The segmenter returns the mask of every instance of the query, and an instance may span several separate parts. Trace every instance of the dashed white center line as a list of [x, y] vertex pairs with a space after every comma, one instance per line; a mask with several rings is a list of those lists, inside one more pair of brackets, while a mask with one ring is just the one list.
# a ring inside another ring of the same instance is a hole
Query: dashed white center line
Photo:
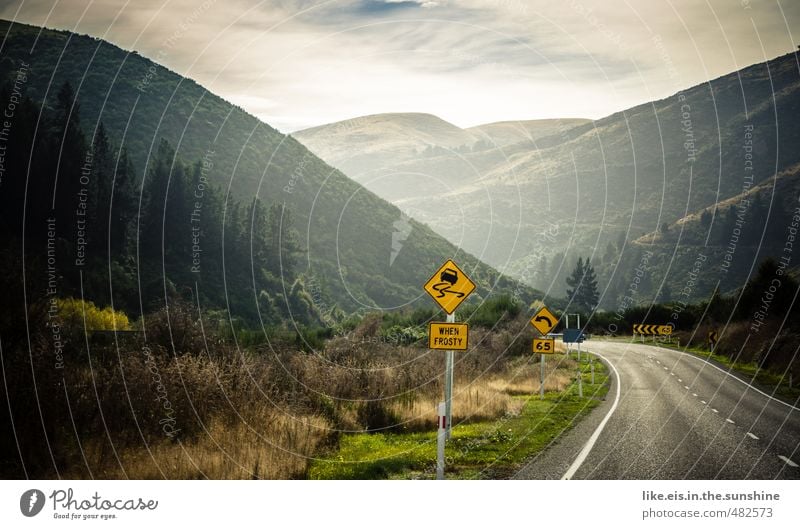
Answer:
[[664, 370], [668, 370], [668, 367], [664, 366], [663, 368]]
[[711, 408], [714, 413], [719, 413], [717, 409]]
[[707, 404], [707, 402], [703, 400], [701, 400], [701, 403], [706, 404]]
[[681, 383], [682, 383], [682, 379], [678, 378], [678, 382]]
[[778, 458], [785, 462], [788, 466], [797, 468], [798, 466], [799, 465], [788, 458], [782, 455], [779, 455]]
[[692, 393], [693, 397], [698, 397], [698, 394], [694, 393], [693, 394]]
[[689, 387], [688, 386], [684, 386], [685, 389], [688, 390], [689, 390]]
[[735, 422], [729, 418], [726, 418], [726, 420], [728, 423], [735, 424]]
[[747, 435], [753, 439], [756, 440], [760, 439], [756, 435], [750, 432], [747, 432]]
[[671, 376], [675, 376], [674, 372], [671, 372], [670, 374]]

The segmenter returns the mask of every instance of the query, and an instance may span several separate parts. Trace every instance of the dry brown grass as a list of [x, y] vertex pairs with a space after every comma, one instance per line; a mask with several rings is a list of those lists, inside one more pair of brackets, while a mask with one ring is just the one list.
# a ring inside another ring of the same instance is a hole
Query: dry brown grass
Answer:
[[[120, 465], [104, 465], [93, 477], [103, 479], [285, 479], [304, 477], [309, 460], [325, 442], [328, 434], [326, 421], [318, 416], [292, 417], [274, 414], [261, 424], [238, 422], [232, 426], [216, 418], [208, 425], [206, 434], [194, 439], [178, 442], [163, 441], [147, 447], [126, 448], [119, 453]], [[87, 458], [91, 461], [97, 459], [98, 444], [86, 447]]]
[[[174, 350], [160, 339], [158, 325], [148, 335], [148, 344], [125, 343], [121, 350], [94, 348], [95, 364], [74, 363], [66, 374], [70, 403], [65, 410], [55, 407], [46, 411], [53, 428], [52, 441], [59, 446], [56, 463], [61, 478], [211, 479], [288, 478], [304, 477], [311, 457], [335, 443], [343, 431], [416, 431], [434, 428], [437, 403], [442, 401], [444, 354], [417, 347], [403, 347], [373, 339], [378, 331], [374, 319], [367, 319], [352, 337], [329, 340], [323, 350], [310, 354], [289, 348], [241, 351], [220, 340], [199, 346], [192, 330], [196, 325], [188, 313], [176, 323], [175, 335], [184, 336]], [[455, 422], [478, 422], [520, 412], [523, 402], [520, 395], [535, 395], [539, 390], [539, 363], [531, 358], [529, 336], [520, 339], [504, 328], [494, 333], [479, 328], [471, 340], [475, 345], [457, 357], [453, 413]], [[569, 384], [575, 362], [559, 354], [547, 359], [546, 391], [561, 391]], [[168, 434], [162, 426], [167, 417], [174, 421], [175, 435]], [[41, 347], [42, 364], [47, 365], [46, 347]], [[527, 320], [518, 323], [528, 329]], [[41, 471], [46, 478], [54, 474]]]

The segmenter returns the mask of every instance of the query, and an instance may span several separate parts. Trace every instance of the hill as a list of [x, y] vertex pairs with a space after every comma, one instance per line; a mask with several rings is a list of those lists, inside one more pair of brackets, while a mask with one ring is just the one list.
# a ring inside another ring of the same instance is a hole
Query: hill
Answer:
[[[800, 152], [795, 148], [800, 140], [800, 70], [795, 54], [788, 54], [686, 89], [664, 99], [639, 105], [587, 124], [558, 119], [548, 124], [549, 135], [537, 137], [535, 142], [517, 142], [494, 148], [472, 147], [456, 153], [434, 152], [373, 171], [365, 184], [471, 252], [536, 287], [563, 295], [566, 276], [579, 256], [589, 257], [597, 270], [603, 294], [601, 306], [616, 309], [646, 248], [630, 242], [702, 209], [736, 196], [748, 185], [757, 185], [800, 161]], [[647, 282], [634, 294], [639, 302], [654, 299], [662, 282], [679, 287], [690, 268], [677, 262], [649, 272]], [[733, 274], [709, 269], [693, 296], [702, 297], [720, 280], [727, 290], [742, 284], [756, 255], [741, 254], [742, 266]], [[671, 254], [684, 252], [686, 248], [674, 248], [662, 258], [671, 263]], [[418, 184], [423, 178], [439, 182], [437, 186]], [[483, 130], [508, 130], [509, 126], [492, 125]], [[718, 251], [720, 237], [707, 243]], [[428, 199], [438, 189], [439, 202]]]
[[[168, 180], [163, 184], [175, 194], [173, 178], [183, 164], [201, 164], [202, 183], [219, 191], [221, 223], [201, 225], [204, 232], [218, 234], [222, 247], [233, 234], [224, 230], [232, 215], [245, 223], [255, 218], [248, 209], [255, 197], [268, 209], [274, 205], [289, 216], [297, 236], [299, 288], [278, 269], [266, 270], [281, 283], [266, 294], [285, 301], [292, 289], [300, 288], [322, 313], [398, 307], [422, 301], [421, 286], [446, 257], [454, 257], [479, 284], [479, 293], [484, 296], [493, 288], [514, 289], [518, 285], [464, 252], [322, 161], [290, 136], [286, 136], [192, 81], [146, 58], [96, 38], [1, 21], [0, 30], [5, 36], [0, 49], [0, 81], [11, 94], [20, 69], [25, 67], [25, 81], [20, 84], [21, 92], [55, 119], [59, 108], [74, 108], [85, 139], [79, 140], [92, 146], [102, 123], [115, 153], [125, 151], [135, 174], [134, 187], [143, 201], [147, 202], [147, 179], [156, 174]], [[266, 264], [257, 262], [251, 251], [238, 257], [248, 261], [244, 277], [227, 272], [221, 255], [214, 257], [220, 274], [197, 285], [197, 299], [225, 309], [229, 286], [239, 284], [242, 309], [252, 318], [256, 297], [251, 276], [265, 270]], [[169, 202], [163, 202], [160, 229], [171, 230]], [[60, 90], [68, 83], [74, 92], [66, 106], [59, 99]], [[131, 275], [136, 266], [150, 267], [160, 275], [162, 266], [157, 261], [129, 266]], [[192, 256], [182, 254], [175, 268], [189, 269]], [[138, 222], [131, 236], [138, 241], [146, 224]], [[100, 259], [102, 246], [97, 245], [86, 250]], [[136, 284], [129, 284], [127, 295], [136, 299]], [[178, 217], [175, 222], [190, 224], [191, 218]], [[177, 291], [188, 275], [175, 280]], [[108, 296], [109, 284], [97, 288]], [[46, 159], [58, 151], [41, 152]], [[197, 178], [184, 181], [197, 186]]]
[[542, 120], [509, 121], [490, 123], [465, 129], [470, 133], [496, 147], [503, 147], [526, 142], [533, 144], [543, 138], [559, 134], [563, 130], [577, 126], [589, 124], [592, 120], [584, 119], [540, 119]]

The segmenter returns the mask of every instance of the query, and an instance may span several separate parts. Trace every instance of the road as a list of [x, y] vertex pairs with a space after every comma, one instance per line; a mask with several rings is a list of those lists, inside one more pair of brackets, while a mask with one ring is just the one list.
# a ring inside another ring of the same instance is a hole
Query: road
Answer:
[[771, 398], [712, 364], [694, 356], [673, 350], [647, 345], [619, 342], [589, 341], [583, 347], [601, 356], [611, 368], [613, 382], [605, 401], [588, 416], [522, 469], [516, 477], [523, 479], [800, 479], [800, 409]]

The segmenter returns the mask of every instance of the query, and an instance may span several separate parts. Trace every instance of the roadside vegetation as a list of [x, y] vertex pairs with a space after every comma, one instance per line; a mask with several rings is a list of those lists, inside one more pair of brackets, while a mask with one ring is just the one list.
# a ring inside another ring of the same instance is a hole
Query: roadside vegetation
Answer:
[[[598, 337], [630, 336], [634, 323], [672, 325], [674, 329], [670, 342], [658, 337], [658, 345], [677, 348], [714, 361], [737, 372], [741, 377], [758, 385], [765, 391], [795, 401], [800, 397], [800, 349], [800, 305], [795, 301], [800, 285], [791, 271], [769, 257], [762, 261], [753, 277], [741, 288], [725, 295], [714, 289], [708, 300], [696, 303], [684, 303], [679, 300], [632, 307], [620, 312], [597, 311], [588, 318], [587, 331]], [[717, 342], [712, 355], [709, 334], [716, 332]], [[646, 341], [654, 341], [651, 335]]]
[[[29, 357], [18, 352], [27, 349], [25, 334], [8, 335], [3, 343], [3, 374], [15, 383], [7, 387], [15, 428], [4, 429], [2, 475], [9, 477], [53, 478], [220, 479], [335, 477], [433, 477], [434, 462], [429, 441], [435, 433], [437, 403], [442, 400], [444, 354], [426, 349], [426, 322], [436, 314], [426, 309], [353, 317], [339, 329], [275, 327], [256, 340], [251, 329], [224, 329], [217, 312], [199, 313], [196, 307], [174, 298], [167, 308], [130, 321], [124, 313], [77, 300], [58, 302], [59, 316], [51, 317], [47, 304], [35, 306], [28, 318], [34, 333]], [[576, 362], [562, 354], [547, 358], [546, 399], [539, 402], [539, 363], [529, 351], [533, 330], [521, 305], [503, 297], [465, 307], [464, 316], [471, 319], [470, 350], [457, 354], [454, 401], [455, 439], [448, 449], [456, 454], [452, 477], [504, 477], [592, 407], [604, 391], [605, 374], [599, 366], [596, 389], [585, 388], [586, 398], [576, 398], [573, 389]], [[60, 346], [54, 357], [54, 321]], [[249, 336], [252, 345], [243, 345], [238, 339]]]

